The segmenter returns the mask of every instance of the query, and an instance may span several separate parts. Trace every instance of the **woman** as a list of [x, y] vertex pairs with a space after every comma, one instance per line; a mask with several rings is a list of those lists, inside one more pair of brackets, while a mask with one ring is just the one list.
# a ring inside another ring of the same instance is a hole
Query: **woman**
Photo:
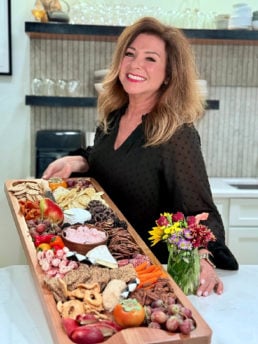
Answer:
[[[180, 30], [163, 24], [153, 18], [145, 17], [125, 29], [119, 38], [109, 72], [104, 81], [104, 90], [98, 98], [99, 125], [96, 131], [94, 146], [75, 156], [64, 157], [51, 163], [42, 177], [47, 179], [54, 176], [67, 177], [74, 172], [81, 172], [96, 179], [147, 244], [150, 245], [148, 232], [162, 212], [182, 212], [188, 216], [208, 211], [209, 217], [205, 224], [212, 230], [217, 240], [209, 245], [209, 249], [212, 254], [212, 263], [208, 258], [205, 250], [199, 250], [202, 255], [200, 285], [196, 294], [206, 296], [214, 290], [220, 295], [223, 291], [223, 283], [217, 276], [213, 263], [219, 268], [237, 270], [238, 263], [225, 244], [225, 234], [221, 218], [213, 201], [201, 149], [199, 136], [193, 124], [204, 112], [204, 102], [198, 90], [196, 69], [190, 45]], [[150, 249], [163, 264], [167, 262], [167, 249], [160, 243]]]

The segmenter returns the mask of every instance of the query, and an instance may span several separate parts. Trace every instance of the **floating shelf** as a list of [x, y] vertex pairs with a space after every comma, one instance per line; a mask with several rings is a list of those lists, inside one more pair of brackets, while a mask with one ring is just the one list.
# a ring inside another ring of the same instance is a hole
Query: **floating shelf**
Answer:
[[97, 103], [97, 98], [95, 97], [74, 97], [42, 96], [26, 95], [25, 102], [26, 105], [35, 106], [40, 106], [61, 107], [96, 107]]
[[[95, 107], [97, 104], [97, 98], [95, 97], [68, 97], [46, 96], [42, 96], [26, 95], [25, 102], [26, 105], [35, 106], [39, 106], [62, 107]], [[218, 110], [219, 108], [219, 100], [207, 100], [206, 105], [206, 110]]]
[[[83, 39], [87, 40], [92, 36], [102, 38], [104, 37], [113, 39], [120, 35], [124, 28], [123, 26], [88, 25], [78, 24], [56, 23], [25, 22], [25, 32], [32, 38], [51, 39]], [[181, 29], [193, 43], [206, 43], [210, 41], [228, 41], [235, 44], [243, 41], [247, 44], [258, 44], [258, 30], [226, 30], [204, 29]]]

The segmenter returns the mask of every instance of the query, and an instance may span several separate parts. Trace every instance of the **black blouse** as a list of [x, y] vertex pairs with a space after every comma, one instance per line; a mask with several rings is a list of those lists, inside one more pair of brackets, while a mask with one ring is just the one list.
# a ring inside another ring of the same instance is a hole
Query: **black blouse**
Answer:
[[[137, 127], [120, 147], [115, 150], [114, 146], [119, 126], [120, 119], [125, 111], [121, 110], [114, 113], [113, 123], [108, 134], [104, 134], [98, 127], [96, 133], [94, 146], [87, 149], [84, 155], [87, 159], [90, 167], [88, 175], [96, 179], [148, 246], [150, 246], [148, 231], [155, 225], [155, 220], [164, 212], [183, 212], [186, 216], [198, 214], [202, 212], [208, 212], [209, 216], [206, 223], [213, 232], [217, 239], [215, 243], [211, 243], [209, 247], [214, 256], [214, 262], [218, 267], [228, 269], [238, 269], [237, 262], [225, 244], [225, 233], [221, 218], [213, 201], [205, 165], [201, 150], [199, 134], [193, 126], [185, 125], [178, 129], [169, 141], [164, 144], [154, 147], [143, 147], [145, 140], [142, 123]], [[150, 248], [162, 264], [167, 262], [168, 253], [164, 243], [160, 243]]]

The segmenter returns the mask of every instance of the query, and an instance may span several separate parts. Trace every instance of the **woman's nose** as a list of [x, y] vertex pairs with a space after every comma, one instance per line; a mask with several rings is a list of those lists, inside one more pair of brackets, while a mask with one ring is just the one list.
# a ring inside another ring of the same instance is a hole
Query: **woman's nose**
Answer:
[[142, 59], [139, 57], [137, 56], [133, 58], [131, 62], [132, 66], [137, 67], [142, 65]]

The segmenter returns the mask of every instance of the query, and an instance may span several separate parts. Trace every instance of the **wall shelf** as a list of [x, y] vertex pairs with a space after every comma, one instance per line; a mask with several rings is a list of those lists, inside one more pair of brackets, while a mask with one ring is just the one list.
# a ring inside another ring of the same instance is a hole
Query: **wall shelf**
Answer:
[[[56, 23], [25, 22], [25, 31], [31, 38], [44, 39], [72, 39], [85, 40], [90, 39], [92, 35], [94, 38], [99, 37], [99, 39], [103, 39], [103, 37], [111, 39], [116, 39], [116, 37], [120, 35], [124, 28], [123, 26], [88, 25], [78, 24]], [[239, 44], [239, 42], [245, 42], [245, 44], [258, 44], [258, 30], [226, 30], [204, 29], [182, 29], [191, 42], [201, 44], [213, 43], [219, 41], [226, 41], [234, 44]]]
[[61, 107], [96, 107], [97, 103], [97, 98], [95, 97], [69, 97], [47, 96], [42, 96], [26, 95], [25, 102], [26, 105], [35, 106], [40, 106]]
[[[96, 107], [97, 103], [97, 98], [95, 97], [68, 97], [46, 96], [42, 96], [26, 95], [25, 102], [26, 105], [35, 106], [40, 106], [63, 107]], [[206, 105], [206, 110], [218, 110], [219, 108], [219, 100], [207, 100]]]

